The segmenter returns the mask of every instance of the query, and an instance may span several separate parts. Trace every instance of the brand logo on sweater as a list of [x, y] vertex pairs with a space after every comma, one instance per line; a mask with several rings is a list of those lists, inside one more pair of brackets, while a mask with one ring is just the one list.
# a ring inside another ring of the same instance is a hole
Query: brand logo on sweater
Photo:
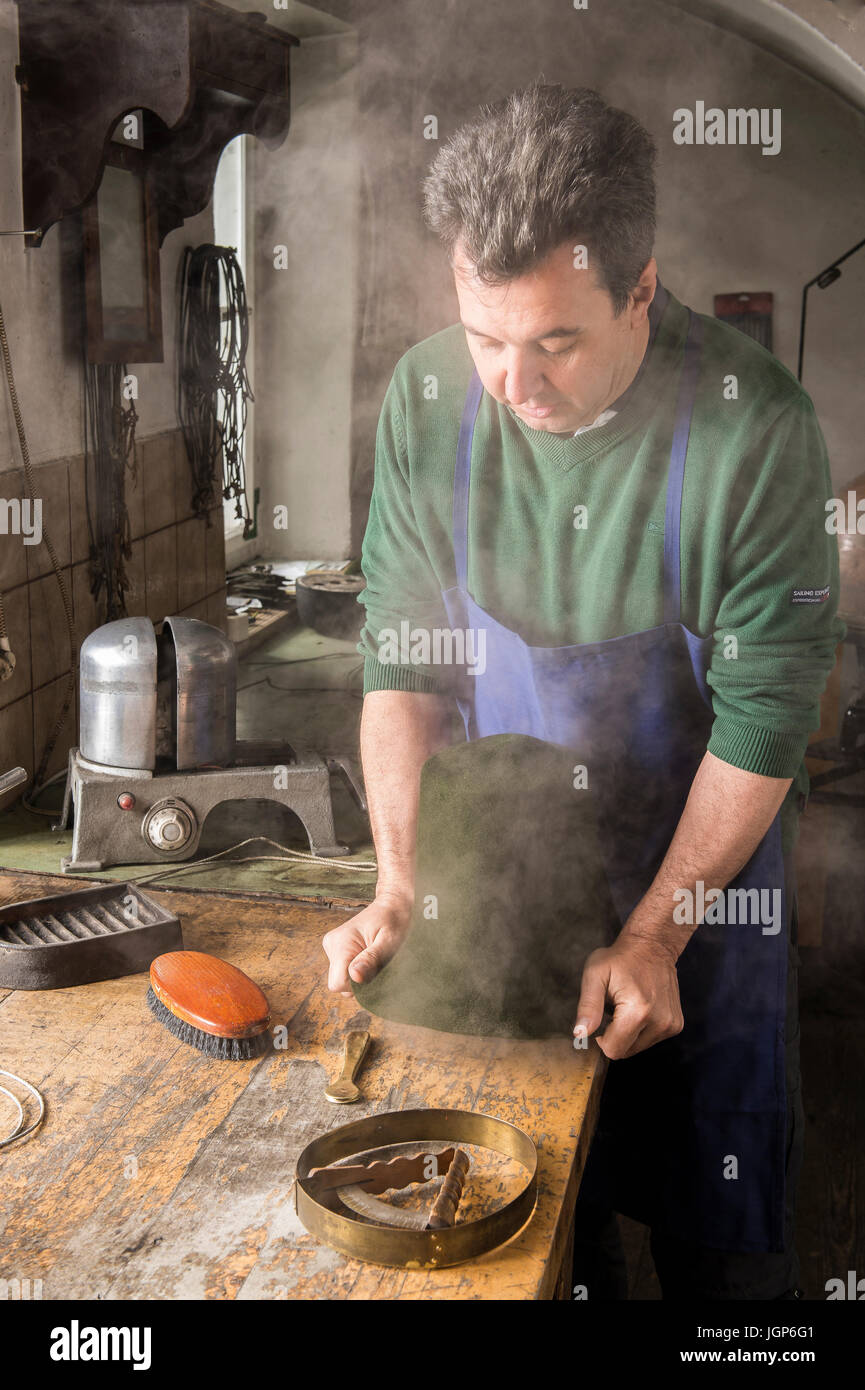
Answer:
[[791, 604], [822, 604], [828, 600], [830, 593], [830, 585], [819, 588], [793, 588], [791, 595]]
[[781, 929], [782, 895], [781, 889], [707, 888], [702, 880], [698, 880], [693, 891], [689, 888], [676, 889], [673, 894], [674, 903], [673, 920], [678, 925], [729, 925], [733, 926], [760, 925], [763, 935], [776, 935]]
[[781, 147], [781, 108], [727, 108], [707, 107], [703, 101], [696, 101], [694, 112], [687, 108], [680, 108], [673, 112], [674, 123], [673, 136], [674, 142], [680, 145], [761, 145], [763, 156], [777, 156]]
[[442, 666], [463, 666], [472, 677], [482, 675], [486, 669], [486, 629], [413, 628], [407, 620], [402, 620], [398, 630], [384, 627], [378, 634], [378, 661], [384, 665], [431, 667]]

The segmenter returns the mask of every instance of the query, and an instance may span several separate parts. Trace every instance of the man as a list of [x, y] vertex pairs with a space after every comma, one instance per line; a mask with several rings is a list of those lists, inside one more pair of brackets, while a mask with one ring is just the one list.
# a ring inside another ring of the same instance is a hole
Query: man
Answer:
[[[601, 1259], [619, 1210], [647, 1222], [664, 1297], [792, 1298], [798, 1275], [791, 1218], [802, 1132], [789, 852], [806, 783], [802, 758], [839, 637], [837, 549], [823, 524], [830, 481], [823, 441], [809, 399], [777, 360], [737, 331], [686, 309], [656, 278], [654, 142], [636, 120], [589, 91], [537, 86], [486, 111], [442, 148], [426, 182], [426, 215], [450, 256], [462, 322], [412, 348], [397, 365], [382, 411], [363, 567], [367, 578], [362, 756], [380, 873], [375, 903], [325, 938], [331, 989], [343, 992], [379, 971], [402, 944], [411, 914], [419, 775], [425, 761], [448, 742], [455, 694], [469, 739], [510, 731], [589, 751], [588, 774], [601, 798], [606, 871], [623, 927], [612, 945], [591, 955], [575, 992], [576, 1033], [596, 1034], [608, 1001], [614, 1016], [596, 1043], [610, 1060], [599, 1125], [579, 1197], [575, 1274], [591, 1297], [627, 1296]], [[446, 629], [484, 637], [485, 669], [464, 680], [447, 667], [385, 654], [382, 637], [409, 622], [411, 633]]]

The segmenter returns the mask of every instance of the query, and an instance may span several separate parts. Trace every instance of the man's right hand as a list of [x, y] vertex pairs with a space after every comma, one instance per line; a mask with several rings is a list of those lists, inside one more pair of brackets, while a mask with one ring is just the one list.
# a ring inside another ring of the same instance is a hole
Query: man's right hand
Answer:
[[354, 917], [327, 933], [321, 942], [329, 960], [328, 987], [330, 991], [351, 996], [351, 981], [362, 983], [373, 978], [398, 950], [408, 932], [411, 916], [411, 900], [377, 897], [373, 902]]

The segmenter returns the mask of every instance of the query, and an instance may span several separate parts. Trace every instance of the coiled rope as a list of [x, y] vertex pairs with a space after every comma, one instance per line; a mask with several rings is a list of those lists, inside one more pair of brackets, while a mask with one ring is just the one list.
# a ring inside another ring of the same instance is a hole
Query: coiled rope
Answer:
[[221, 453], [222, 498], [235, 501], [235, 515], [243, 522], [245, 539], [254, 528], [247, 495], [243, 450], [248, 401], [254, 400], [247, 373], [246, 361], [249, 339], [249, 311], [242, 271], [233, 248], [204, 244], [185, 250], [181, 271], [178, 346], [177, 414], [182, 428], [195, 486], [191, 505], [197, 516], [205, 516], [214, 505]]

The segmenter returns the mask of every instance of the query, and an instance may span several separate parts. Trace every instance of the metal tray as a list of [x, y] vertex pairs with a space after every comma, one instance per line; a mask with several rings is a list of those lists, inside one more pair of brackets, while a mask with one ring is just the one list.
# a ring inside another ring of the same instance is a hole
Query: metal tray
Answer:
[[27, 990], [59, 988], [115, 978], [147, 970], [156, 955], [184, 948], [179, 920], [138, 889], [133, 882], [102, 885], [0, 907], [0, 988]]

